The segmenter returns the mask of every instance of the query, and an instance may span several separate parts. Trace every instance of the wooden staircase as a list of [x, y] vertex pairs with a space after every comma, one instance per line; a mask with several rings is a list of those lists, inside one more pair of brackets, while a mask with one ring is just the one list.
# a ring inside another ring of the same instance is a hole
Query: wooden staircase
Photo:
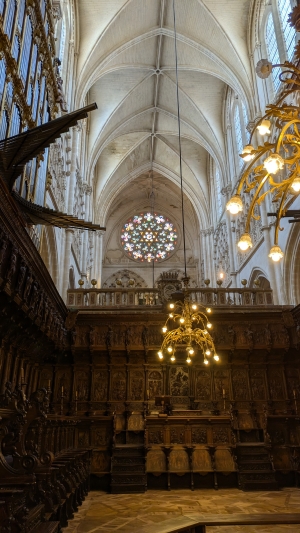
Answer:
[[248, 443], [237, 443], [237, 456], [239, 484], [239, 488], [245, 491], [255, 491], [253, 490], [267, 491], [278, 490], [278, 484], [275, 478], [275, 473], [268, 451], [263, 442]]
[[116, 445], [113, 450], [112, 458], [111, 481], [111, 493], [115, 494], [126, 493], [144, 493], [146, 489], [145, 456], [144, 451], [144, 446], [126, 444], [124, 445]]

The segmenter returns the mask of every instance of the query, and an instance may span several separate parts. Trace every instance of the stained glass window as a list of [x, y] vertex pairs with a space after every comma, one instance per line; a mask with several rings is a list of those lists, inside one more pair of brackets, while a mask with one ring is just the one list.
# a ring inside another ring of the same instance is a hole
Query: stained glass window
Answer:
[[292, 9], [290, 0], [278, 0], [278, 7], [281, 20], [283, 29], [283, 33], [286, 45], [287, 55], [289, 61], [292, 61], [294, 53], [295, 39], [295, 28], [291, 27], [288, 21], [289, 15]]
[[168, 258], [175, 249], [178, 241], [178, 235], [173, 223], [167, 218], [160, 214], [147, 212], [134, 216], [125, 223], [121, 233], [121, 240], [123, 248], [127, 255], [136, 261], [143, 262], [162, 261]]
[[[266, 29], [266, 40], [268, 56], [269, 61], [273, 64], [279, 64], [280, 60], [277, 41], [276, 36], [273, 18], [271, 12], [267, 20]], [[272, 70], [272, 75], [275, 91], [277, 91], [280, 85], [280, 81], [278, 73], [278, 68]]]

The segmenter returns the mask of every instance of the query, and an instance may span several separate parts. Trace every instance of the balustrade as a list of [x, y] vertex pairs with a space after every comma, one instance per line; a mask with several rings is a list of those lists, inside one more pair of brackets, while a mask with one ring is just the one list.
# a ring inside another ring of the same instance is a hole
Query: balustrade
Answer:
[[[159, 289], [137, 288], [119, 288], [99, 289], [93, 288], [87, 289], [69, 289], [67, 295], [67, 306], [73, 308], [84, 307], [111, 308], [142, 307], [162, 307], [162, 302]], [[234, 307], [249, 306], [268, 306], [273, 305], [273, 293], [271, 289], [266, 290], [253, 288], [194, 288], [189, 290], [192, 300], [202, 305], [223, 307], [228, 306]]]

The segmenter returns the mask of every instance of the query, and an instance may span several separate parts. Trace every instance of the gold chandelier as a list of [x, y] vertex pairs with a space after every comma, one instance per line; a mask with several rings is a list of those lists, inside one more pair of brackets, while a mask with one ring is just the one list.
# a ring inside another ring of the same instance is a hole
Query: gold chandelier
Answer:
[[[242, 193], [248, 194], [253, 190], [253, 195], [248, 209], [244, 234], [241, 237], [238, 246], [241, 251], [246, 251], [253, 246], [250, 231], [251, 218], [257, 220], [261, 217], [257, 213], [256, 207], [260, 205], [267, 195], [271, 194], [273, 203], [279, 202], [278, 211], [267, 215], [276, 217], [274, 237], [274, 243], [268, 256], [277, 263], [284, 255], [278, 244], [281, 217], [299, 217], [289, 222], [299, 222], [300, 212], [287, 210], [300, 192], [300, 113], [299, 106], [287, 103], [287, 98], [291, 101], [295, 101], [295, 97], [300, 87], [300, 69], [291, 62], [273, 65], [267, 59], [263, 59], [258, 62], [256, 69], [257, 75], [263, 79], [267, 78], [275, 67], [280, 67], [284, 70], [278, 76], [284, 87], [282, 93], [275, 105], [268, 105], [266, 113], [256, 124], [251, 134], [249, 144], [245, 146], [240, 156], [248, 165], [241, 177], [235, 194], [227, 203], [226, 208], [232, 215], [236, 215], [244, 210]], [[264, 137], [272, 133], [272, 142], [267, 141], [255, 148], [251, 143], [255, 132]], [[300, 6], [296, 6], [290, 16], [291, 25], [297, 30], [297, 25], [300, 20]], [[300, 60], [300, 46], [297, 46], [295, 51], [296, 59]]]
[[[212, 326], [206, 315], [211, 313], [211, 309], [206, 307], [206, 314], [204, 306], [191, 302], [188, 289], [189, 283], [189, 278], [187, 274], [186, 245], [184, 207], [183, 186], [182, 157], [181, 134], [180, 110], [178, 72], [177, 38], [176, 25], [175, 0], [173, 0], [174, 34], [176, 78], [178, 132], [179, 148], [180, 176], [181, 204], [182, 226], [184, 258], [184, 278], [183, 278], [184, 290], [180, 294], [180, 299], [169, 304], [170, 313], [165, 324], [162, 329], [164, 337], [160, 350], [158, 352], [158, 358], [162, 361], [167, 353], [172, 363], [176, 360], [176, 350], [181, 352], [183, 347], [187, 354], [186, 363], [191, 364], [192, 358], [198, 351], [202, 352], [204, 359], [204, 364], [208, 364], [212, 356], [216, 362], [220, 359], [216, 352], [213, 340], [209, 332]], [[179, 326], [176, 328], [176, 321], [179, 321]]]
[[[186, 362], [190, 364], [194, 355], [196, 355], [198, 351], [202, 352], [204, 360], [204, 364], [208, 365], [211, 358], [219, 362], [219, 357], [216, 352], [213, 340], [209, 332], [213, 326], [206, 315], [211, 313], [211, 309], [190, 301], [190, 298], [187, 289], [182, 294], [184, 299], [169, 303], [170, 312], [165, 324], [162, 329], [164, 337], [161, 347], [158, 353], [159, 359], [163, 360], [166, 353], [170, 358], [170, 362], [176, 362], [176, 351], [182, 351], [182, 347], [186, 352]], [[176, 321], [179, 321], [179, 327], [174, 327]], [[171, 325], [174, 329], [169, 329]]]
[[[239, 181], [236, 193], [226, 205], [226, 209], [234, 216], [244, 210], [241, 192], [248, 193], [253, 190], [253, 194], [247, 214], [245, 233], [241, 236], [238, 246], [242, 252], [253, 247], [250, 232], [251, 218], [258, 220], [260, 218], [255, 211], [256, 206], [260, 205], [268, 194], [273, 195], [272, 202], [279, 202], [277, 213], [268, 213], [268, 216], [276, 216], [274, 239], [274, 243], [268, 256], [274, 261], [280, 261], [284, 255], [278, 244], [281, 217], [294, 217], [291, 223], [300, 221], [300, 210], [288, 210], [300, 191], [300, 113], [299, 106], [288, 104], [286, 100], [295, 101], [296, 92], [300, 89], [300, 72], [299, 67], [288, 61], [274, 65], [266, 59], [261, 59], [256, 66], [256, 73], [260, 78], [265, 79], [269, 77], [275, 67], [283, 68], [279, 78], [283, 85], [282, 93], [275, 105], [268, 105], [266, 113], [257, 123], [252, 132], [249, 143], [240, 155], [248, 165]], [[296, 5], [289, 17], [290, 24], [296, 31], [300, 31], [300, 5]], [[271, 134], [271, 127], [273, 140], [255, 148], [251, 144], [255, 131], [263, 137]], [[295, 46], [295, 60], [299, 65], [300, 55], [300, 43]], [[275, 174], [279, 177], [274, 179]]]

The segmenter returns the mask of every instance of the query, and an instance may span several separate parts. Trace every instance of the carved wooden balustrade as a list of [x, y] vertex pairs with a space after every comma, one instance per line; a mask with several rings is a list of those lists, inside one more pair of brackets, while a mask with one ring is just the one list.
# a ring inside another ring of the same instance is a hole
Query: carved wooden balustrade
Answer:
[[47, 389], [39, 389], [27, 400], [21, 385], [12, 390], [11, 383], [7, 383], [5, 392], [0, 398], [0, 498], [3, 503], [0, 508], [0, 531], [14, 533], [48, 533], [60, 531], [60, 526], [65, 526], [84, 499], [89, 489], [89, 478], [91, 458], [91, 452], [86, 449], [74, 449], [75, 435], [77, 422], [69, 416], [47, 415], [49, 404]]
[[[92, 288], [88, 289], [72, 289], [68, 290], [67, 299], [67, 307], [72, 308], [90, 307], [99, 308], [131, 308], [135, 307], [139, 308], [143, 307], [157, 309], [161, 309], [162, 303], [160, 290], [156, 289], [140, 288], [119, 288], [99, 289]], [[207, 306], [221, 306], [240, 307], [269, 306], [273, 305], [273, 294], [271, 289], [264, 290], [260, 289], [236, 288], [194, 288], [189, 290], [192, 300], [200, 304]]]

